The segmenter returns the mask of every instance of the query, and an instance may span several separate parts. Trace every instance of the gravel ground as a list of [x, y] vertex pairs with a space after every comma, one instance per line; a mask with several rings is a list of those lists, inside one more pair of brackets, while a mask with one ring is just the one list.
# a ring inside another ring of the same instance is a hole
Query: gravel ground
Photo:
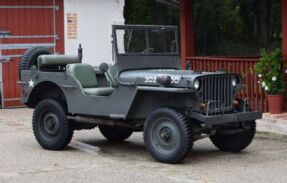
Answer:
[[98, 130], [82, 131], [76, 131], [72, 142], [64, 151], [47, 151], [42, 149], [36, 142], [33, 136], [31, 128], [31, 122], [32, 110], [26, 109], [12, 109], [10, 110], [0, 110], [0, 182], [67, 182], [122, 182], [126, 183], [143, 182], [177, 182], [181, 183], [188, 182], [192, 183], [197, 182], [207, 183], [211, 182], [220, 183], [241, 183], [245, 182], [260, 183], [287, 183], [287, 137], [270, 134], [259, 133], [253, 142], [244, 152], [236, 154], [222, 152], [217, 150], [207, 139], [196, 142], [193, 149], [181, 165], [170, 165], [158, 163], [153, 160], [145, 149], [142, 137], [142, 133], [135, 133], [126, 142], [115, 144], [106, 141], [100, 134]]

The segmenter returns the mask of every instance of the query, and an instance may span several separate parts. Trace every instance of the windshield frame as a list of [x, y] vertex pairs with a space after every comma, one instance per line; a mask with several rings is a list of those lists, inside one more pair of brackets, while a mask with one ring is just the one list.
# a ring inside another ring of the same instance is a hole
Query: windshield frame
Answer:
[[[116, 55], [125, 56], [131, 55], [133, 56], [138, 55], [136, 56], [140, 56], [155, 55], [153, 56], [160, 55], [171, 55], [176, 56], [174, 55], [179, 55], [179, 45], [178, 30], [177, 26], [161, 25], [113, 25], [113, 46], [114, 52]], [[146, 30], [161, 29], [163, 28], [172, 31], [175, 35], [175, 52], [161, 52], [155, 53], [151, 52], [143, 53], [137, 52], [139, 53], [120, 53], [118, 47], [118, 41], [117, 30], [141, 30], [145, 31]]]

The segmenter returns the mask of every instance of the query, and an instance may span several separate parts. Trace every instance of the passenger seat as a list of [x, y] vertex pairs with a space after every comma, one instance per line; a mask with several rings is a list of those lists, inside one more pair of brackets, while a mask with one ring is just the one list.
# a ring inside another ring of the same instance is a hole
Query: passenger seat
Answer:
[[105, 96], [111, 95], [113, 91], [113, 88], [111, 87], [98, 87], [98, 83], [95, 72], [92, 66], [88, 64], [85, 64], [82, 63], [78, 64], [68, 64], [66, 68], [66, 72], [71, 75], [75, 77], [81, 85], [83, 91], [86, 95]]

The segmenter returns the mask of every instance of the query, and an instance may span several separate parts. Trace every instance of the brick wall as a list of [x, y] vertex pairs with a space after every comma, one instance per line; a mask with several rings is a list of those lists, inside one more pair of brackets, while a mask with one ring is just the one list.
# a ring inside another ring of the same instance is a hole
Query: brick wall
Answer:
[[77, 21], [79, 20], [77, 20], [78, 16], [77, 18], [77, 13], [67, 13], [67, 39], [77, 39], [78, 26], [77, 22], [78, 23]]

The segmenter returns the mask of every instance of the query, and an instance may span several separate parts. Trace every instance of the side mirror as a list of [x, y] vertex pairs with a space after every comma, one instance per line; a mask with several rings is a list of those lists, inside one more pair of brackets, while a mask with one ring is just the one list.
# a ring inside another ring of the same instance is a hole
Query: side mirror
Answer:
[[106, 73], [108, 71], [109, 67], [110, 66], [106, 63], [102, 63], [101, 65], [100, 63], [99, 69], [101, 73]]

